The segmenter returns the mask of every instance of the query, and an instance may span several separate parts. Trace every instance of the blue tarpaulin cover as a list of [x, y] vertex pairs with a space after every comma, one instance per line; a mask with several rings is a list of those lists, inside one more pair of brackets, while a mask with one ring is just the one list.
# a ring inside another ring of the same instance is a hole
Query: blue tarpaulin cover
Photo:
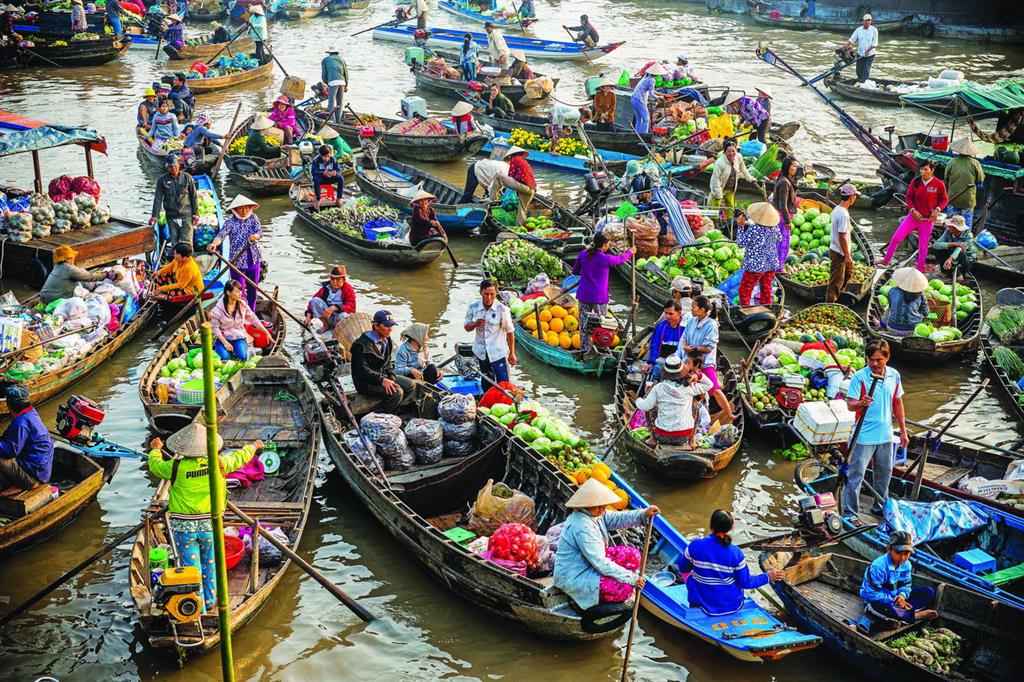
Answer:
[[6, 111], [0, 111], [0, 157], [18, 153], [30, 152], [73, 144], [86, 145], [95, 150], [106, 153], [106, 141], [94, 130], [80, 127], [72, 127], [48, 124], [42, 122], [24, 118]]
[[884, 506], [884, 529], [888, 534], [897, 531], [905, 531], [911, 534], [914, 544], [958, 537], [972, 532], [986, 525], [990, 516], [977, 506], [967, 501], [958, 501], [918, 502], [894, 499], [890, 497]]

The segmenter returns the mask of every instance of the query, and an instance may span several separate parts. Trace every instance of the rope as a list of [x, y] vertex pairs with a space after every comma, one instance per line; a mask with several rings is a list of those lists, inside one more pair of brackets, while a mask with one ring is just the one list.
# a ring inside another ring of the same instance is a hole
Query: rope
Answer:
[[997, 144], [1005, 142], [1010, 139], [1021, 125], [1024, 125], [1024, 110], [1017, 110], [1013, 115], [1005, 126], [1001, 128], [997, 128], [993, 133], [988, 133], [978, 128], [974, 120], [969, 118], [968, 122], [972, 131], [978, 138], [990, 143]]

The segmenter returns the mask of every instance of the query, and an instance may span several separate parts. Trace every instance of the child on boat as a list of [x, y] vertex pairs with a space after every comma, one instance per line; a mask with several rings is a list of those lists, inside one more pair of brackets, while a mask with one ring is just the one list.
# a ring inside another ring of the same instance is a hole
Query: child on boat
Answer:
[[655, 439], [659, 444], [689, 446], [694, 432], [694, 418], [693, 401], [695, 397], [708, 393], [712, 390], [712, 381], [702, 374], [700, 369], [689, 355], [684, 361], [677, 355], [671, 355], [666, 359], [661, 371], [663, 380], [658, 383], [645, 395], [636, 400], [636, 408], [645, 411], [657, 409], [657, 413], [652, 431]]

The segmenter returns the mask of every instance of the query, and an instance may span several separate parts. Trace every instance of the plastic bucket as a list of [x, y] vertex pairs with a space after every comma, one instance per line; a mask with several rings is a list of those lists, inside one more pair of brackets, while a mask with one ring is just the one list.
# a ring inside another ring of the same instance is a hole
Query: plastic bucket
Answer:
[[236, 537], [229, 535], [224, 535], [225, 555], [226, 568], [230, 570], [237, 566], [243, 557], [245, 552], [245, 547], [243, 541]]

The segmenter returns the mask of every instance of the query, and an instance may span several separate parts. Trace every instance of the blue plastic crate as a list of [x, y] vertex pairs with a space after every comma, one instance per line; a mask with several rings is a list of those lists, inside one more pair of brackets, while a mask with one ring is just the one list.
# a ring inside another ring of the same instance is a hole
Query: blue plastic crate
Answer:
[[454, 393], [464, 394], [476, 396], [481, 396], [483, 392], [480, 381], [475, 379], [466, 379], [460, 376], [454, 375], [444, 377], [438, 381], [438, 386], [442, 389]]
[[995, 558], [978, 548], [962, 551], [954, 554], [953, 560], [956, 565], [977, 575], [993, 571], [995, 570], [997, 566]]

